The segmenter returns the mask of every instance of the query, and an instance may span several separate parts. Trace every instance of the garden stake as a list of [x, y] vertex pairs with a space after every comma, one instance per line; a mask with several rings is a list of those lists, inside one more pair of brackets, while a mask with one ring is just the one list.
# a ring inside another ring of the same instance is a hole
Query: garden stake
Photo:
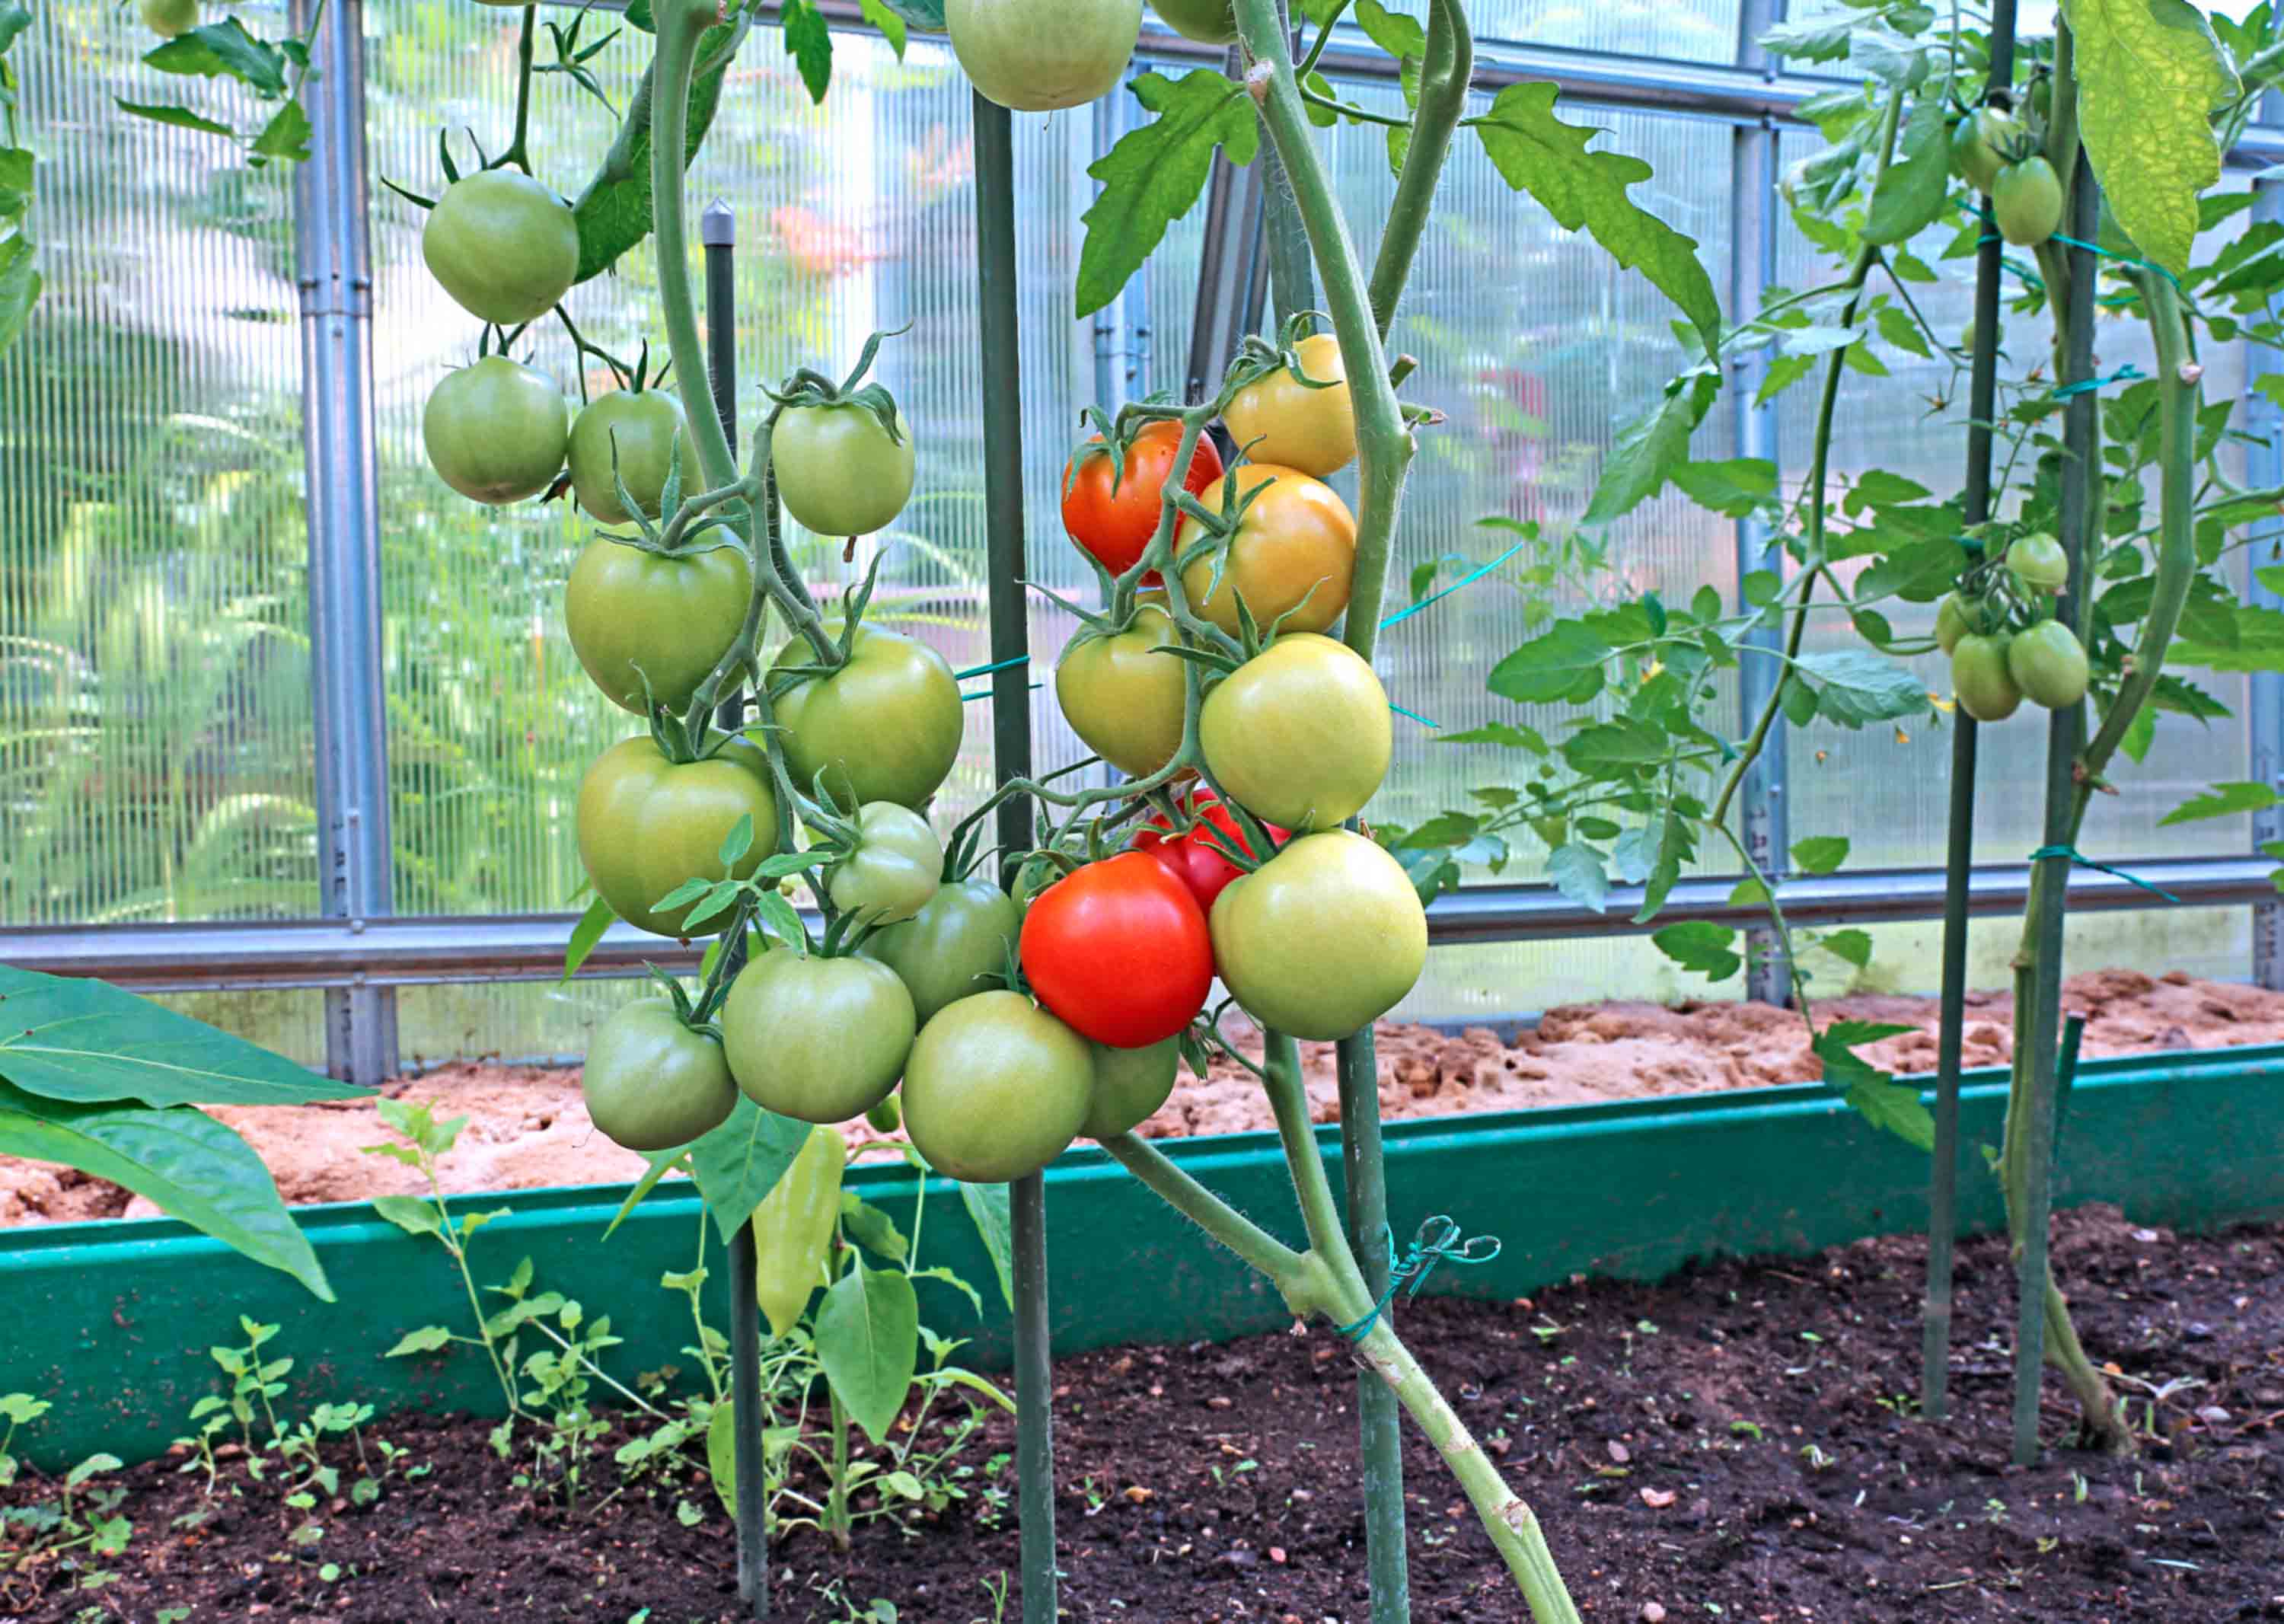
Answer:
[[[1028, 669], [1021, 660], [1029, 642], [1021, 582], [1026, 575], [1021, 452], [1019, 330], [1011, 114], [977, 92], [973, 95], [985, 474], [995, 777], [1000, 783], [1029, 777], [1031, 760]], [[1044, 1178], [1035, 1174], [1011, 1185], [1021, 1584], [1023, 1624], [1054, 1624], [1058, 1613]], [[1003, 855], [1023, 853], [1033, 844], [1029, 798], [1014, 795], [997, 808], [998, 842]]]
[[2057, 1064], [2053, 1139], [2053, 1167], [2059, 1170], [2063, 1128], [2075, 1081], [2086, 1019], [2083, 1014], [2072, 1013], [2065, 1019], [2061, 1037], [2060, 1057]]
[[[1962, 1061], [1978, 723], [1962, 708], [1954, 710], [1941, 966], [1941, 992], [1922, 1362], [1921, 1409], [1931, 1419], [1945, 1417], [1957, 1217], [1959, 1092]], [[2003, 251], [1987, 196], [1981, 206], [1963, 511], [1964, 523], [1970, 528], [1990, 519]], [[1986, 93], [2012, 89], [2016, 0], [1995, 0], [1990, 34], [1991, 65]]]
[[[2027, 1001], [2030, 1027], [2021, 1120], [2009, 1123], [2010, 1159], [2017, 1127], [2021, 1131], [2016, 1245], [2018, 1316], [2013, 1419], [2013, 1457], [2018, 1464], [2030, 1465], [2038, 1458], [2038, 1416], [2049, 1317], [2049, 1238], [2055, 1135], [2056, 1058], [2069, 858], [2055, 853], [2032, 865], [2030, 1000], [2022, 999], [2018, 960], [2017, 1052], [2023, 1053], [2021, 1027]], [[2065, 471], [2061, 488], [2060, 539], [2072, 572], [2054, 611], [2066, 624], [2073, 621], [2074, 585], [2083, 582], [2091, 540], [2101, 527], [2088, 480], [2072, 476], [2094, 459], [2098, 394], [2088, 389], [2069, 396], [2064, 426]], [[2053, 710], [2049, 722], [2045, 847], [2067, 847], [2075, 837], [2076, 769], [2084, 736], [2084, 706]], [[2057, 381], [2064, 386], [2092, 378], [2096, 265], [2092, 253], [2078, 246], [2069, 250], [2066, 340]], [[2090, 162], [2076, 164], [2071, 219], [2075, 234], [2090, 238], [2098, 228], [2099, 194]]]

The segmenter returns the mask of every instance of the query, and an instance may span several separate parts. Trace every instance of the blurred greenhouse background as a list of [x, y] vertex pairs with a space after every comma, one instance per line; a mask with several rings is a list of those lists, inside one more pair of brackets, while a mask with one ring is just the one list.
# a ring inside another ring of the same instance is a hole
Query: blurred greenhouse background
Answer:
[[[420, 265], [419, 210], [380, 183], [439, 188], [438, 129], [505, 140], [519, 13], [489, 6], [363, 4], [364, 168], [248, 169], [230, 143], [114, 115], [146, 39], [130, 12], [97, 3], [46, 6], [23, 43], [29, 127], [82, 129], [42, 167], [47, 293], [0, 377], [0, 959], [48, 968], [137, 955], [137, 977], [255, 1040], [339, 1069], [348, 1021], [412, 1065], [465, 1055], [570, 1055], [635, 983], [473, 969], [309, 975], [229, 968], [258, 934], [149, 932], [223, 922], [523, 921], [515, 939], [562, 941], [579, 881], [570, 807], [583, 767], [629, 726], [579, 672], [560, 620], [563, 584], [589, 527], [567, 504], [485, 511], [448, 492], [420, 453], [420, 402], [478, 336]], [[1396, 701], [1451, 732], [1517, 715], [1482, 675], [1559, 608], [1652, 586], [1677, 602], [1708, 585], [1733, 602], [1754, 539], [1670, 492], [1594, 536], [1574, 525], [1617, 428], [1654, 396], [1682, 357], [1663, 297], [1504, 184], [1464, 142], [1393, 341], [1421, 363], [1406, 394], [1446, 414], [1423, 438], [1397, 560], [1490, 559], [1517, 539], [1486, 517], [1537, 527], [1514, 562], [1388, 636], [1379, 662]], [[903, 61], [849, 20], [838, 5], [833, 90], [813, 107], [769, 28], [745, 46], [692, 185], [735, 208], [741, 411], [758, 418], [761, 385], [804, 363], [842, 371], [870, 331], [909, 326], [880, 360], [919, 441], [919, 494], [886, 546], [880, 612], [967, 668], [987, 660], [968, 93], [940, 38], [915, 35]], [[1750, 42], [1775, 19], [1764, 0], [1583, 4], [1486, 0], [1475, 8], [1485, 81], [1565, 79], [1565, 109], [1656, 170], [1635, 198], [1696, 241], [1716, 283], [1741, 303], [1831, 274], [1773, 202], [1772, 177], [1818, 138], [1780, 113], [1818, 85], [1765, 71]], [[1029, 558], [1034, 580], [1075, 595], [1083, 574], [1056, 520], [1056, 481], [1083, 407], [1186, 387], [1198, 315], [1249, 283], [1201, 285], [1208, 211], [1194, 210], [1112, 308], [1082, 322], [1069, 314], [1091, 165], [1138, 111], [1122, 98], [1016, 125]], [[2257, 952], [2249, 820], [2156, 825], [2194, 788], [2273, 772], [2279, 708], [2258, 678], [2214, 678], [2234, 716], [2201, 729], [2175, 721], [2089, 826], [2088, 848], [2109, 859], [2227, 858], [2226, 904], [2075, 917], [2075, 960], [2266, 980], [2283, 969]], [[1850, 836], [1855, 870], [1928, 870], [1942, 861], [1949, 741], [1936, 727], [1795, 734], [1760, 812], [1779, 830]], [[1506, 1017], [1580, 998], [1705, 996], [1643, 941], [1573, 918], [1535, 939], [1445, 946], [1404, 1012], [1428, 1020]], [[1959, 472], [1962, 385], [1945, 363], [1883, 348], [1887, 377], [1849, 374], [1835, 471], [1880, 465], [1949, 493]], [[342, 386], [341, 355], [296, 276], [315, 237], [354, 255], [356, 220], [370, 226], [372, 533], [358, 493], [310, 487], [346, 474], [304, 402]], [[1379, 816], [1412, 823], [1514, 765], [1406, 723]], [[2006, 868], [2036, 845], [2037, 722], [2026, 711], [1986, 750], [1981, 851]], [[530, 144], [543, 180], [575, 195], [611, 140], [614, 116], [559, 75], [541, 79]], [[583, 332], [615, 354], [661, 347], [647, 246], [569, 299]], [[1756, 414], [1733, 389], [1696, 441], [1697, 456], [1772, 455], [1796, 481], [1808, 438], [1808, 390]], [[379, 668], [337, 638], [315, 664], [310, 582], [337, 582], [342, 559], [378, 587]], [[1344, 130], [1332, 152], [1353, 219], [1370, 230], [1392, 190], [1381, 140]], [[1933, 987], [1935, 925], [1884, 923], [1866, 984], [1901, 991]], [[1920, 296], [1938, 332], [1966, 326], [1972, 262], [1940, 259], [1945, 229], [1916, 247], [1944, 278]], [[536, 360], [572, 394], [609, 386], [555, 328], [536, 329]], [[989, 733], [979, 709], [949, 799], [971, 805], [989, 782]], [[1044, 688], [1032, 714], [1043, 767], [1081, 753]], [[1152, 24], [1134, 70], [1178, 72], [1208, 58]], [[629, 35], [591, 64], [622, 107], [645, 55]], [[2210, 396], [2241, 394], [2257, 356], [2208, 355]], [[800, 554], [820, 587], [862, 574], [833, 543]], [[1031, 644], [1043, 675], [1069, 627], [1038, 599]], [[2008, 926], [1995, 917], [1978, 943], [1977, 980], [2001, 976]], [[2103, 370], [2149, 358], [2123, 325], [2100, 341]], [[1537, 885], [1543, 852], [1521, 849], [1498, 880]], [[358, 764], [386, 786], [385, 807], [355, 804]], [[192, 103], [227, 118], [231, 92], [193, 81]], [[1349, 87], [1368, 105], [1396, 101], [1383, 80]], [[361, 691], [386, 728], [355, 720]]]

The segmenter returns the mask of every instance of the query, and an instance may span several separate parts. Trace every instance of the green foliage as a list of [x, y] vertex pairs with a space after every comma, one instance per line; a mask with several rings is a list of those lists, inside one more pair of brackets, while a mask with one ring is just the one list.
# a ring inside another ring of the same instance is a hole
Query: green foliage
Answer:
[[2068, 0], [2062, 8], [2075, 35], [2081, 134], [2117, 223], [2146, 257], [2178, 277], [2187, 273], [2194, 238], [2199, 228], [2197, 196], [2220, 179], [2222, 152], [2209, 116], [2240, 93], [2239, 82], [2202, 11], [2182, 0]]
[[1216, 147], [1225, 151], [1232, 163], [1250, 164], [1258, 147], [1259, 126], [1255, 106], [1240, 88], [1214, 70], [1199, 68], [1173, 80], [1155, 73], [1141, 74], [1132, 84], [1135, 96], [1157, 118], [1128, 134], [1088, 169], [1104, 189], [1082, 219], [1086, 227], [1076, 285], [1076, 315], [1083, 318], [1115, 300], [1161, 241], [1169, 223], [1185, 215], [1201, 195]]

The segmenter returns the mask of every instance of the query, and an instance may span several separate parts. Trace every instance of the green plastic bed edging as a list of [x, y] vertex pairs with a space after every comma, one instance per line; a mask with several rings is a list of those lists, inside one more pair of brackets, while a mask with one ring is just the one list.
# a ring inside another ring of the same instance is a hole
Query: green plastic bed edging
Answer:
[[[472, 1330], [465, 1296], [442, 1250], [375, 1218], [362, 1203], [303, 1208], [301, 1217], [340, 1299], [332, 1306], [170, 1219], [40, 1226], [0, 1232], [0, 1306], [8, 1319], [0, 1386], [52, 1401], [48, 1416], [18, 1432], [18, 1452], [51, 1469], [106, 1449], [132, 1462], [165, 1451], [199, 1397], [224, 1389], [207, 1347], [239, 1340], [239, 1315], [282, 1328], [265, 1353], [295, 1359], [283, 1411], [354, 1399], [379, 1409], [499, 1411], [501, 1397], [487, 1362], [469, 1347], [394, 1361], [381, 1356], [406, 1331], [433, 1323]], [[1924, 1229], [1928, 1171], [1924, 1155], [1865, 1124], [1818, 1085], [1399, 1123], [1387, 1132], [1391, 1214], [1400, 1236], [1435, 1212], [1505, 1243], [1494, 1264], [1437, 1271], [1428, 1290], [1508, 1300], [1580, 1271], [1647, 1281], [1715, 1254], [1804, 1253], [1871, 1235]], [[2057, 1205], [2115, 1201], [2139, 1222], [2199, 1230], [2284, 1210], [2284, 1046], [2110, 1059], [2084, 1067], [2067, 1109]], [[1274, 1295], [1097, 1150], [1069, 1152], [1048, 1172], [1055, 1348], [1233, 1339], [1287, 1323]], [[658, 1283], [697, 1261], [701, 1208], [689, 1193], [656, 1193], [605, 1242], [622, 1185], [457, 1197], [455, 1207], [505, 1213], [470, 1242], [479, 1284], [503, 1280], [528, 1255], [537, 1290], [559, 1289], [625, 1339], [610, 1367], [621, 1379], [689, 1362], [692, 1325], [684, 1299]], [[948, 1266], [984, 1293], [982, 1318], [950, 1287], [923, 1282], [923, 1320], [943, 1335], [968, 1339], [958, 1362], [998, 1369], [1009, 1351], [1009, 1319], [983, 1249], [951, 1185], [931, 1182], [921, 1262]], [[1186, 1169], [1276, 1231], [1297, 1230], [1274, 1136], [1248, 1134], [1163, 1144]], [[2002, 1122], [2004, 1074], [1969, 1073], [1962, 1103], [1962, 1230], [1989, 1230], [2002, 1220], [1998, 1191], [1980, 1166]], [[913, 1176], [886, 1167], [853, 1173], [850, 1184], [911, 1233]], [[718, 1236], [705, 1237], [717, 1323], [726, 1275]], [[1336, 1139], [1321, 1134], [1338, 1180]]]

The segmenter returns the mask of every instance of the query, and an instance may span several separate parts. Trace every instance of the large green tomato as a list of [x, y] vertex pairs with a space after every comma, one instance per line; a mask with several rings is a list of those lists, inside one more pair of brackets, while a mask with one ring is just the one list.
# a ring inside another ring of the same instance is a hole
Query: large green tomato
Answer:
[[1086, 1120], [1095, 1085], [1092, 1048], [1084, 1038], [1018, 993], [995, 989], [958, 1000], [935, 1015], [912, 1046], [902, 1093], [905, 1127], [914, 1146], [938, 1169], [966, 1183], [1005, 1183], [1038, 1172], [1076, 1139]]
[[1235, 43], [1240, 35], [1231, 0], [1150, 0], [1151, 8], [1167, 27], [1187, 38], [1208, 44], [1225, 45]]
[[489, 169], [453, 182], [430, 212], [423, 229], [422, 252], [430, 271], [463, 308], [489, 323], [510, 327], [531, 321], [551, 310], [571, 287], [581, 262], [578, 232], [572, 209], [565, 201], [529, 176], [512, 169]]
[[2048, 240], [2061, 228], [2065, 207], [2061, 183], [2051, 162], [2042, 155], [2034, 154], [2002, 168], [1991, 190], [1992, 217], [2006, 242], [2019, 246], [2034, 246]]
[[1020, 911], [1006, 893], [988, 880], [975, 878], [942, 885], [911, 919], [885, 927], [868, 938], [859, 951], [895, 969], [912, 996], [918, 1020], [923, 1027], [949, 1003], [1000, 985], [1013, 960], [1021, 924]]
[[1015, 111], [1044, 112], [1083, 105], [1114, 90], [1133, 53], [1140, 28], [1142, 0], [946, 0], [943, 16], [957, 58], [977, 91], [991, 101]]
[[569, 472], [582, 507], [600, 523], [623, 526], [634, 517], [618, 499], [617, 484], [622, 484], [647, 517], [658, 518], [669, 469], [678, 456], [684, 491], [694, 490], [698, 484], [695, 454], [687, 439], [685, 410], [675, 393], [656, 390], [615, 391], [584, 407], [573, 422], [568, 446]]
[[867, 1113], [894, 1089], [913, 1045], [915, 1024], [911, 996], [893, 971], [872, 959], [800, 955], [780, 948], [763, 954], [740, 972], [724, 1005], [721, 1019], [731, 1071], [746, 1096], [764, 1110], [812, 1123], [839, 1123]]
[[2035, 534], [2019, 538], [2007, 548], [2005, 562], [2019, 589], [2027, 596], [2060, 591], [2069, 582], [2069, 560], [2061, 544], [2051, 535]]
[[872, 534], [888, 526], [905, 507], [914, 485], [916, 459], [912, 436], [899, 417], [894, 441], [874, 411], [861, 404], [844, 402], [833, 405], [787, 409], [782, 413], [771, 438], [771, 459], [780, 498], [788, 512], [805, 527], [818, 535], [850, 537]]
[[1938, 608], [1935, 635], [1939, 649], [1946, 655], [1951, 654], [1962, 638], [1975, 632], [1981, 624], [1979, 612], [1959, 593], [1953, 592], [1944, 597]]
[[423, 442], [432, 466], [450, 487], [472, 500], [497, 506], [548, 490], [563, 465], [569, 433], [568, 407], [553, 381], [536, 370], [496, 354], [448, 374], [433, 390], [423, 410]]
[[1295, 839], [1257, 871], [1232, 883], [1216, 902], [1209, 920], [1216, 959], [1223, 980], [1244, 1008], [1265, 1027], [1308, 1040], [1334, 1041], [1362, 1029], [1400, 1001], [1412, 988], [1425, 965], [1428, 942], [1426, 916], [1412, 880], [1394, 857], [1362, 835], [1337, 830]]
[[1181, 1038], [1177, 1035], [1141, 1049], [1118, 1049], [1093, 1044], [1095, 1082], [1092, 1102], [1082, 1130], [1085, 1136], [1098, 1140], [1130, 1131], [1154, 1113], [1169, 1098], [1177, 1080]]
[[2060, 709], [2077, 705], [2085, 697], [2090, 681], [2087, 654], [2073, 631], [2059, 621], [2047, 619], [2014, 636], [2006, 651], [2007, 672], [2024, 696], [2047, 709]]
[[[893, 631], [860, 624], [849, 662], [830, 675], [805, 680], [775, 700], [775, 716], [787, 764], [796, 785], [807, 793], [822, 770], [833, 794], [845, 805], [887, 800], [917, 808], [937, 791], [957, 761], [964, 728], [964, 707], [951, 668], [932, 648]], [[806, 638], [796, 635], [781, 648], [772, 663], [775, 668], [810, 664], [816, 656]]]
[[1951, 136], [1951, 160], [1953, 171], [1984, 193], [1991, 191], [2006, 160], [2006, 153], [2025, 135], [2023, 125], [2010, 113], [1985, 106], [1956, 124]]
[[1224, 792], [1263, 818], [1297, 831], [1334, 828], [1362, 810], [1386, 777], [1392, 752], [1392, 726], [1387, 697], [1370, 665], [1344, 645], [1319, 634], [1296, 634], [1280, 637], [1214, 687], [1200, 712], [1200, 741], [1207, 766]]
[[1146, 777], [1166, 765], [1181, 744], [1185, 719], [1186, 662], [1173, 654], [1152, 652], [1179, 643], [1175, 623], [1164, 608], [1146, 603], [1125, 630], [1104, 636], [1083, 632], [1067, 647], [1054, 674], [1058, 702], [1072, 729], [1091, 750], [1130, 777]]
[[688, 703], [741, 631], [752, 590], [749, 567], [742, 551], [731, 546], [661, 555], [600, 535], [589, 542], [571, 572], [567, 597], [567, 619], [572, 647], [590, 677], [612, 702], [639, 714], [646, 714], [646, 698], [679, 713]]
[[141, 0], [139, 10], [143, 21], [153, 33], [164, 39], [174, 39], [199, 25], [198, 0]]
[[722, 1044], [709, 1035], [685, 1027], [670, 1001], [656, 997], [628, 1003], [605, 1020], [591, 1038], [582, 1077], [583, 1094], [594, 1125], [616, 1144], [645, 1154], [692, 1142], [723, 1123], [738, 1097]]
[[[596, 891], [621, 917], [643, 929], [669, 937], [684, 935], [688, 905], [660, 914], [652, 905], [690, 878], [747, 878], [777, 849], [777, 808], [765, 755], [741, 739], [704, 761], [679, 765], [668, 761], [649, 735], [622, 740], [597, 758], [582, 780], [575, 807], [579, 855]], [[753, 843], [736, 864], [725, 869], [719, 850], [741, 817], [752, 818]], [[734, 915], [726, 910], [704, 923], [698, 934], [718, 933]]]
[[826, 870], [826, 890], [834, 908], [867, 923], [882, 925], [912, 919], [938, 890], [944, 859], [942, 846], [924, 816], [906, 807], [889, 801], [874, 801], [859, 808], [855, 822], [858, 842], [853, 854]]
[[1981, 722], [1997, 722], [2008, 718], [2018, 709], [2023, 695], [2010, 671], [2008, 656], [2011, 639], [2003, 633], [1995, 636], [1970, 635], [1960, 639], [1951, 655], [1951, 671], [1957, 704], [1970, 716]]

